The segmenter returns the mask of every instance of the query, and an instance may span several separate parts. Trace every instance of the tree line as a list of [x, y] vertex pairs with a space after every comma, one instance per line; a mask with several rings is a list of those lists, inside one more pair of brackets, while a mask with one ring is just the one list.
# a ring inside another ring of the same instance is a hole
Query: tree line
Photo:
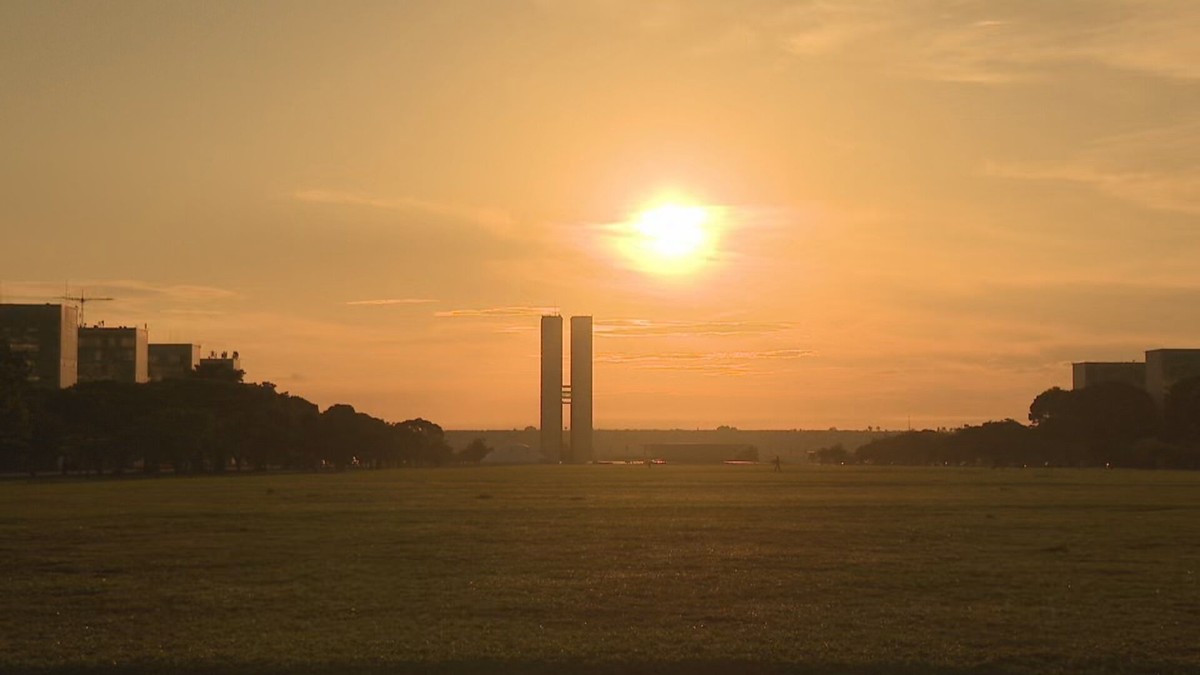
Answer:
[[1161, 411], [1147, 392], [1130, 384], [1100, 383], [1074, 391], [1054, 387], [1039, 394], [1030, 405], [1027, 425], [1010, 419], [945, 431], [911, 431], [873, 440], [852, 453], [839, 446], [818, 450], [815, 457], [819, 462], [927, 465], [1042, 466], [1106, 466], [1115, 467], [1200, 469], [1200, 376], [1177, 382], [1167, 393]]
[[[296, 470], [366, 468], [446, 464], [457, 459], [438, 424], [419, 418], [393, 423], [356, 411], [351, 405], [337, 404], [323, 410], [301, 397], [278, 391], [273, 383], [243, 383], [241, 371], [198, 369], [188, 378], [138, 384], [107, 382], [80, 383], [65, 390], [40, 390], [29, 383], [29, 364], [0, 340], [0, 472], [120, 473], [125, 471], [199, 473], [276, 468]], [[469, 461], [486, 448], [473, 447]]]

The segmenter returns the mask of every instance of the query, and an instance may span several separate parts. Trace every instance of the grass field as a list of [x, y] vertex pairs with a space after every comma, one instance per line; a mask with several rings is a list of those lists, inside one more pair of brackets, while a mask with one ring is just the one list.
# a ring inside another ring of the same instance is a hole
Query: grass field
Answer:
[[0, 482], [0, 672], [535, 673], [733, 673], [1200, 672], [1200, 474], [1175, 472], [854, 468], [668, 467], [627, 466], [486, 468], [153, 479]]

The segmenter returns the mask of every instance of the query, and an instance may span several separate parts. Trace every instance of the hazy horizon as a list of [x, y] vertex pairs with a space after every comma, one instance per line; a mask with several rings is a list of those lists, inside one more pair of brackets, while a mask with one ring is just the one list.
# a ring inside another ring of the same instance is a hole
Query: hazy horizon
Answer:
[[[117, 298], [86, 306], [87, 321], [149, 326], [150, 342], [194, 342], [207, 351], [239, 350], [249, 380], [270, 382], [324, 406], [341, 402], [389, 420], [424, 416], [448, 429], [509, 429], [538, 424], [538, 316], [548, 311], [595, 316], [595, 428], [902, 429], [1025, 418], [1031, 399], [1048, 387], [1070, 385], [1070, 361], [1140, 360], [1147, 348], [1200, 347], [1200, 222], [1200, 4], [1178, 1], [861, 2], [531, 0], [508, 3], [158, 3], [10, 2], [0, 5], [0, 146], [0, 300], [38, 303], [70, 291]], [[692, 240], [644, 241], [647, 208], [676, 204], [670, 227], [700, 219]]]

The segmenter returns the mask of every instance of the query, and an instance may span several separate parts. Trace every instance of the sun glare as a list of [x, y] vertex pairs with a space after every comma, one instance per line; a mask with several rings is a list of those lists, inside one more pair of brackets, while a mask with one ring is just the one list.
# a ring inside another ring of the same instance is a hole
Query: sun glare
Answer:
[[706, 207], [676, 203], [665, 203], [640, 212], [628, 224], [621, 248], [628, 258], [644, 271], [660, 274], [680, 274], [692, 272], [712, 258], [716, 245], [717, 233], [714, 210]]

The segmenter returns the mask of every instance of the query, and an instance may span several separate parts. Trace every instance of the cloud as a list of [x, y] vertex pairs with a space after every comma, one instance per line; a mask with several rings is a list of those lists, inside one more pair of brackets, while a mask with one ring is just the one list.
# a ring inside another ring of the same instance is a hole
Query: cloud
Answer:
[[782, 41], [785, 51], [798, 56], [812, 57], [829, 55], [840, 52], [861, 41], [888, 30], [890, 22], [889, 13], [871, 3], [863, 4], [817, 2], [802, 6], [793, 7], [778, 15], [778, 22], [786, 28], [786, 35]]
[[1194, 39], [1200, 28], [1200, 6], [1189, 0], [1118, 0], [1102, 3], [1085, 0], [1062, 0], [1051, 3], [997, 3], [930, 0], [904, 3], [878, 0], [857, 3], [811, 2], [780, 14], [773, 28], [782, 34], [778, 41], [786, 52], [810, 60], [836, 58], [874, 65], [883, 70], [920, 79], [987, 84], [1000, 84], [1048, 77], [1055, 68], [1071, 64], [1092, 64], [1165, 78], [1191, 80], [1200, 79], [1200, 42]]
[[[1072, 342], [1096, 340], [1100, 337], [1115, 341], [1191, 342], [1200, 330], [1200, 318], [1179, 308], [1200, 306], [1200, 278], [1189, 282], [1135, 282], [1079, 279], [1073, 280], [1030, 279], [1017, 282], [992, 282], [959, 289], [930, 289], [909, 296], [908, 309], [925, 311], [928, 325], [941, 319], [987, 331], [990, 326], [1025, 327], [1037, 330], [1043, 337]], [[984, 341], [985, 337], [981, 335], [972, 339]]]
[[805, 62], [845, 64], [907, 78], [988, 85], [998, 85], [1050, 78], [1062, 67], [1082, 64], [1116, 69], [1169, 79], [1200, 80], [1200, 4], [1190, 0], [1074, 0], [990, 2], [983, 0], [806, 0], [799, 2], [764, 0], [753, 3], [705, 2], [695, 0], [685, 3], [632, 0], [559, 1], [534, 0], [545, 11], [594, 27], [618, 26], [625, 34], [658, 40], [668, 33], [674, 40], [689, 39], [685, 54], [717, 56], [740, 52], [759, 52], [766, 44]]
[[735, 374], [742, 375], [754, 373], [752, 362], [766, 360], [790, 360], [811, 357], [816, 353], [806, 349], [775, 349], [773, 350], [725, 352], [670, 352], [643, 354], [603, 354], [596, 357], [596, 362], [618, 365], [626, 365], [643, 370], [683, 371], [698, 372], [709, 374]]
[[424, 298], [388, 298], [384, 299], [374, 299], [349, 301], [345, 302], [346, 305], [355, 306], [379, 306], [402, 305], [410, 305], [436, 303], [439, 300]]
[[475, 224], [497, 231], [508, 232], [514, 224], [514, 220], [509, 214], [491, 209], [464, 205], [443, 203], [404, 196], [395, 198], [385, 198], [351, 192], [318, 189], [296, 190], [292, 195], [297, 202], [364, 207], [393, 211], [416, 213]]
[[1200, 124], [1193, 123], [1152, 129], [1099, 139], [1086, 147], [1074, 158], [1055, 162], [987, 162], [983, 169], [985, 174], [998, 177], [1025, 180], [1069, 182], [1088, 186], [1118, 199], [1153, 209], [1200, 215]]
[[597, 357], [598, 361], [610, 363], [638, 363], [668, 361], [721, 361], [738, 360], [745, 361], [763, 359], [795, 359], [813, 356], [815, 352], [805, 349], [776, 349], [772, 350], [723, 352], [672, 352], [649, 354], [610, 354]]
[[793, 323], [783, 322], [724, 321], [690, 322], [656, 321], [636, 319], [620, 319], [597, 322], [594, 326], [595, 335], [603, 337], [651, 337], [707, 335], [714, 336], [763, 334], [783, 332], [797, 328]]
[[68, 288], [57, 282], [26, 281], [18, 282], [4, 282], [2, 290], [6, 298], [34, 299], [46, 301], [61, 300], [63, 295], [69, 295], [77, 298], [81, 295], [111, 297], [117, 301], [160, 300], [183, 302], [205, 302], [237, 298], [239, 294], [230, 290], [211, 286], [182, 284], [167, 284], [138, 280], [84, 280], [71, 283]]
[[1200, 171], [1173, 173], [1158, 171], [1142, 171], [1138, 172], [1102, 169], [1082, 162], [1046, 163], [1010, 163], [990, 163], [984, 168], [987, 174], [999, 177], [1029, 180], [1070, 182], [1092, 187], [1118, 199], [1138, 204], [1148, 208], [1200, 215]]
[[170, 308], [161, 310], [165, 314], [187, 316], [218, 316], [226, 314], [226, 312], [215, 310], [193, 309]]
[[530, 324], [518, 324], [514, 325], [509, 325], [497, 328], [492, 332], [499, 334], [505, 334], [522, 335], [537, 330], [537, 326]]
[[102, 282], [95, 285], [96, 290], [111, 289], [119, 296], [122, 292], [128, 296], [135, 295], [163, 298], [179, 301], [191, 301], [204, 302], [236, 298], [239, 294], [231, 290], [210, 286], [181, 284], [177, 285], [166, 285], [130, 280]]
[[498, 318], [536, 316], [558, 314], [560, 310], [556, 307], [508, 306], [477, 309], [460, 309], [435, 312], [434, 316], [442, 318]]

